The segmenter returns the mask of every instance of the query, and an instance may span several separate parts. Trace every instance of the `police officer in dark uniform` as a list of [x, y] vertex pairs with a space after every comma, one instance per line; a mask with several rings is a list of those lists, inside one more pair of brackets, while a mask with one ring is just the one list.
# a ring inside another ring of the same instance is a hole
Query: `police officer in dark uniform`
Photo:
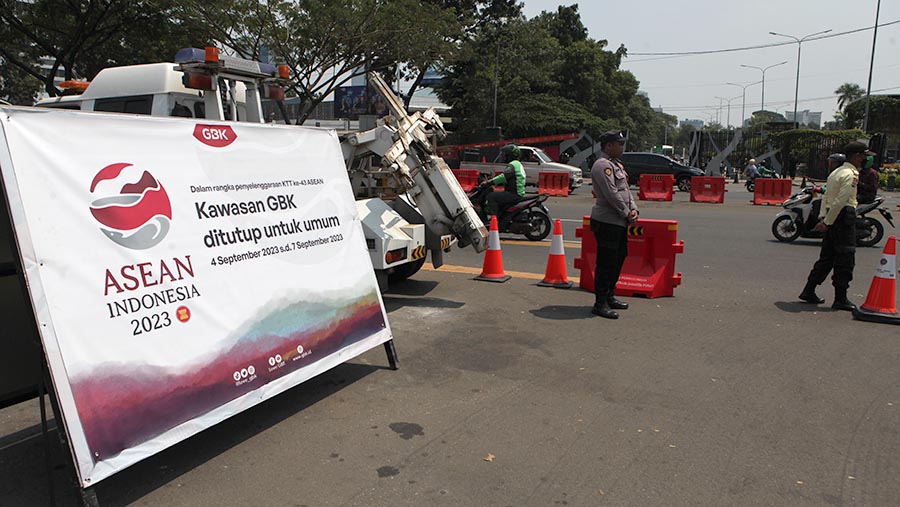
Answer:
[[859, 168], [864, 166], [867, 156], [875, 154], [868, 150], [867, 144], [860, 142], [851, 142], [844, 147], [843, 151], [847, 160], [829, 175], [820, 213], [820, 220], [813, 230], [825, 233], [819, 257], [809, 274], [807, 283], [799, 297], [804, 302], [818, 304], [825, 302], [815, 294], [815, 288], [825, 280], [833, 269], [832, 282], [835, 292], [835, 299], [832, 305], [832, 309], [851, 311], [855, 309], [855, 305], [849, 301], [847, 294], [855, 265], [857, 188], [859, 180]]
[[600, 137], [601, 153], [591, 169], [591, 178], [596, 201], [592, 208], [590, 222], [597, 244], [595, 279], [595, 303], [592, 309], [592, 313], [608, 319], [616, 319], [620, 316], [614, 310], [626, 310], [629, 305], [614, 297], [614, 291], [627, 255], [627, 225], [637, 221], [638, 211], [628, 185], [628, 176], [622, 163], [619, 159], [622, 155], [627, 137], [623, 131], [606, 132]]

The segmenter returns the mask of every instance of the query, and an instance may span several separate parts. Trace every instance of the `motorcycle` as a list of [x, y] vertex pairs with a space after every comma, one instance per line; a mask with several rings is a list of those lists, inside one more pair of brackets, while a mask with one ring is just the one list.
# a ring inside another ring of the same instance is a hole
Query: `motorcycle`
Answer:
[[753, 178], [746, 179], [745, 186], [747, 191], [753, 193], [755, 190], [755, 180], [759, 178], [765, 179], [770, 178], [775, 178], [778, 176], [774, 175], [759, 175]]
[[[527, 196], [503, 209], [498, 218], [498, 224], [499, 232], [517, 234], [521, 234], [531, 241], [540, 241], [544, 239], [550, 234], [552, 227], [549, 211], [543, 204], [549, 197], [548, 195], [536, 195], [534, 196]], [[475, 210], [486, 225], [490, 222], [486, 211], [487, 196], [493, 191], [493, 185], [487, 183], [474, 187], [468, 196]]]
[[[791, 242], [800, 237], [809, 238], [822, 238], [825, 234], [813, 230], [818, 221], [822, 199], [821, 194], [825, 191], [821, 186], [804, 187], [801, 191], [784, 201], [782, 205], [785, 209], [776, 216], [772, 226], [772, 232], [776, 239], [782, 242]], [[894, 227], [891, 213], [885, 208], [881, 206], [885, 199], [878, 195], [872, 203], [862, 204], [857, 207], [857, 246], [864, 247], [874, 246], [880, 242], [884, 235], [884, 227], [877, 219], [865, 216], [876, 209], [889, 224]]]

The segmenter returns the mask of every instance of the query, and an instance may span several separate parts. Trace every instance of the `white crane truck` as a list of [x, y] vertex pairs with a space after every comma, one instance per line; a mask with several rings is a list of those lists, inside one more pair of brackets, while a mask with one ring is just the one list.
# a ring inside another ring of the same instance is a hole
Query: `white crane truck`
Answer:
[[[370, 74], [370, 83], [387, 101], [391, 114], [377, 121], [373, 129], [341, 134], [341, 145], [373, 265], [381, 288], [413, 275], [424, 265], [428, 251], [435, 268], [443, 265], [443, 253], [454, 245], [471, 246], [480, 253], [487, 247], [487, 231], [446, 163], [436, 155], [432, 137], [443, 138], [447, 133], [434, 109], [409, 115], [384, 81], [378, 75]], [[174, 62], [106, 68], [89, 83], [74, 84], [83, 93], [42, 100], [36, 106], [45, 107], [235, 121], [264, 122], [261, 99], [283, 99], [288, 69], [250, 60], [218, 55], [216, 48], [187, 48], [178, 52]]]

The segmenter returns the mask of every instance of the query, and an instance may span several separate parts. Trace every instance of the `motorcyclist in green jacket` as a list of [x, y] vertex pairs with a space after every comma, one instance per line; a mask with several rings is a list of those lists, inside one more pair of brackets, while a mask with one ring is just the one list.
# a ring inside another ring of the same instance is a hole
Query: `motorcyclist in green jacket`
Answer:
[[498, 185], [504, 185], [504, 191], [495, 191], [487, 196], [487, 201], [490, 209], [498, 216], [506, 207], [519, 201], [525, 194], [525, 169], [520, 161], [521, 155], [521, 151], [518, 147], [514, 147], [507, 153], [507, 158], [508, 164], [503, 173], [496, 176], [490, 180], [491, 184]]

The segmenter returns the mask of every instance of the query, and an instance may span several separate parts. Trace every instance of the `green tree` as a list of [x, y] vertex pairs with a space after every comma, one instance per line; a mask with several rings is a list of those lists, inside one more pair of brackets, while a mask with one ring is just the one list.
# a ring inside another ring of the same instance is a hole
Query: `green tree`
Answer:
[[[660, 124], [646, 97], [638, 94], [638, 82], [634, 75], [619, 68], [626, 51], [623, 46], [612, 52], [605, 49], [607, 41], [590, 39], [578, 13], [577, 5], [558, 7], [555, 12], [544, 12], [529, 20], [519, 16], [479, 27], [460, 47], [455, 57], [441, 68], [446, 78], [437, 91], [440, 98], [453, 108], [454, 128], [464, 136], [476, 136], [493, 123], [494, 105], [496, 105], [497, 124], [502, 126], [506, 135], [513, 137], [532, 133], [551, 134], [570, 131], [574, 123], [582, 123], [575, 130], [588, 129], [624, 128], [630, 131], [632, 145], [653, 144]], [[540, 120], [529, 123], [523, 121], [529, 114]]]
[[[412, 58], [400, 65], [401, 77], [412, 81], [403, 99], [407, 108], [416, 91], [420, 86], [428, 70], [434, 67], [440, 62], [450, 59], [459, 45], [476, 29], [487, 24], [496, 24], [509, 18], [521, 15], [522, 5], [512, 0], [423, 0], [436, 6], [443, 12], [451, 12], [456, 17], [452, 19], [456, 26], [435, 29], [431, 31], [444, 35], [430, 40], [428, 45], [413, 54]], [[444, 21], [450, 22], [451, 18]]]
[[219, 2], [189, 0], [186, 4], [186, 17], [193, 13], [211, 27], [214, 41], [236, 54], [256, 60], [266, 48], [277, 63], [288, 65], [292, 71], [291, 92], [302, 99], [298, 123], [304, 121], [316, 106], [329, 94], [355, 77], [370, 71], [382, 73], [390, 82], [400, 66], [423, 72], [433, 60], [445, 57], [452, 48], [450, 41], [459, 38], [462, 28], [454, 9], [435, 1], [401, 0], [320, 0], [259, 2], [247, 0], [223, 0]]
[[[0, 0], [0, 40], [5, 41], [0, 47], [0, 55], [9, 67], [13, 67], [41, 82], [46, 93], [54, 97], [61, 92], [54, 86], [54, 79], [60, 70], [66, 79], [93, 77], [102, 68], [109, 66], [169, 60], [179, 48], [183, 47], [196, 37], [204, 38], [201, 27], [189, 22], [180, 21], [174, 17], [178, 3], [174, 0], [34, 0], [28, 1]], [[49, 57], [51, 63], [44, 69], [38, 65], [41, 57]]]
[[751, 117], [750, 124], [751, 129], [762, 128], [768, 123], [773, 122], [787, 122], [786, 118], [782, 115], [778, 113], [770, 111], [761, 110], [753, 112]]
[[[869, 120], [867, 127], [869, 132], [897, 132], [900, 128], [900, 95], [870, 95]], [[861, 128], [865, 114], [865, 100], [858, 100], [847, 105], [844, 111], [845, 127], [850, 128]]]
[[865, 95], [865, 90], [861, 88], [861, 86], [854, 83], [850, 83], [848, 82], [841, 85], [833, 92], [838, 95], [837, 103], [838, 103], [838, 111], [844, 111], [846, 106]]

